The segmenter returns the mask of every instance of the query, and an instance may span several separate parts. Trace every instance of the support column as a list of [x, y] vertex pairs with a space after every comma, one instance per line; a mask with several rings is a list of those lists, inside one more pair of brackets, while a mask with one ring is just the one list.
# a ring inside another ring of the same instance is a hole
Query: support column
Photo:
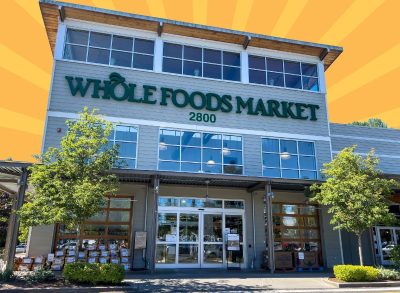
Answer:
[[160, 181], [158, 177], [159, 176], [155, 176], [153, 180], [153, 204], [152, 213], [153, 217], [152, 218], [150, 230], [151, 232], [149, 235], [150, 239], [149, 243], [151, 243], [150, 252], [150, 262], [149, 266], [151, 273], [153, 273], [155, 269], [156, 247], [157, 236], [158, 214], [158, 201], [160, 185]]
[[20, 224], [18, 212], [22, 206], [24, 202], [27, 185], [28, 172], [26, 168], [22, 168], [22, 173], [19, 180], [19, 186], [18, 191], [16, 195], [16, 199], [13, 202], [12, 210], [9, 221], [7, 232], [6, 242], [5, 247], [5, 254], [4, 259], [6, 263], [6, 268], [13, 269], [15, 255], [15, 251], [18, 237], [19, 229], [19, 224]]
[[273, 194], [271, 184], [268, 182], [265, 186], [264, 203], [265, 203], [267, 218], [266, 223], [267, 231], [266, 235], [267, 241], [268, 263], [270, 273], [274, 273], [275, 269], [274, 247], [273, 230], [272, 204], [272, 200]]

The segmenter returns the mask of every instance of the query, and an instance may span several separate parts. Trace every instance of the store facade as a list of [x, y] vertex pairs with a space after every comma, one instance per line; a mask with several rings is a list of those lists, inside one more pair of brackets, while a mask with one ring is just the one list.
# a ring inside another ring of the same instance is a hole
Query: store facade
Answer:
[[[122, 184], [117, 196], [109, 199], [102, 212], [84, 223], [80, 239], [80, 250], [97, 251], [109, 256], [118, 249], [128, 252], [130, 268], [222, 268], [301, 270], [321, 270], [343, 262], [344, 258], [340, 232], [332, 230], [326, 210], [310, 202], [307, 189], [312, 183], [323, 181], [320, 170], [332, 157], [330, 126], [327, 114], [324, 72], [341, 53], [342, 48], [257, 35], [110, 11], [45, 0], [40, 4], [54, 58], [53, 74], [42, 150], [57, 145], [67, 130], [65, 124], [66, 119], [76, 119], [84, 107], [95, 108], [115, 127], [109, 143], [119, 145], [123, 168], [114, 169]], [[71, 249], [78, 243], [76, 231], [67, 230], [61, 225], [32, 228], [29, 243], [29, 255], [33, 256]]]

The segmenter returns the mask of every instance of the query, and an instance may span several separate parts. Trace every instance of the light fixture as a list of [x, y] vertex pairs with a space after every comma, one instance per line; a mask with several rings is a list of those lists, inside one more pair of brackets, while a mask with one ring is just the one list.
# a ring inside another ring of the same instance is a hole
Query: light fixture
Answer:
[[167, 146], [165, 142], [160, 142], [159, 145], [159, 149], [162, 150], [166, 150], [167, 148]]
[[292, 156], [287, 152], [282, 152], [280, 155], [281, 159], [286, 160], [290, 158]]
[[212, 159], [211, 159], [207, 161], [207, 165], [215, 165], [215, 161]]
[[231, 153], [229, 149], [227, 148], [223, 148], [223, 154], [225, 155], [229, 155]]

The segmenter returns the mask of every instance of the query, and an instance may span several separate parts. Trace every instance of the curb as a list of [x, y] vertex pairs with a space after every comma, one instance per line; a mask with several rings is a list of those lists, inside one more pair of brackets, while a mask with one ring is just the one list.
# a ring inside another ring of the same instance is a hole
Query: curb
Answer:
[[324, 277], [324, 281], [329, 284], [333, 285], [337, 288], [356, 288], [369, 287], [373, 288], [380, 287], [400, 287], [400, 281], [387, 281], [367, 282], [346, 282], [340, 283], [332, 281]]

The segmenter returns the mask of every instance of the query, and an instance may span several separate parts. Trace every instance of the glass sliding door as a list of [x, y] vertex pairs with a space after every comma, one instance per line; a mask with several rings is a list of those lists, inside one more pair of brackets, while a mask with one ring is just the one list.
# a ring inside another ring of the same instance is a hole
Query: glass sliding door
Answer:
[[203, 213], [203, 233], [202, 250], [203, 252], [202, 267], [220, 267], [224, 262], [224, 250], [223, 233], [222, 229], [223, 225], [223, 219], [222, 214], [207, 214]]
[[180, 213], [179, 220], [179, 238], [178, 263], [181, 264], [198, 264], [199, 258], [198, 252], [199, 246], [199, 213]]

